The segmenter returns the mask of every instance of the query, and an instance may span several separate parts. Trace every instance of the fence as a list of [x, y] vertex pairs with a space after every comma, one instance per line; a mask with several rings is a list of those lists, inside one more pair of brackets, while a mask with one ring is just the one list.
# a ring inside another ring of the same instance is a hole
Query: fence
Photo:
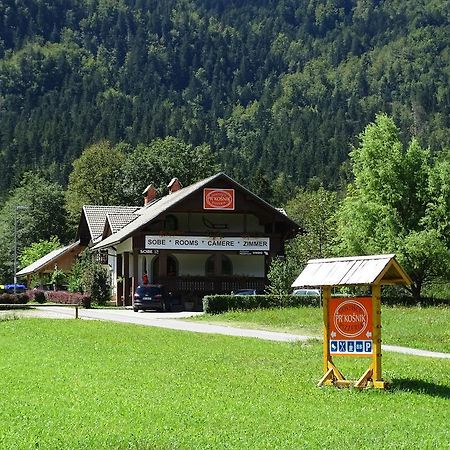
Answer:
[[41, 304], [37, 305], [23, 304], [0, 304], [0, 309], [18, 309], [25, 308], [27, 309], [35, 307], [73, 307], [75, 308], [75, 319], [79, 319], [79, 306], [81, 305], [75, 304]]

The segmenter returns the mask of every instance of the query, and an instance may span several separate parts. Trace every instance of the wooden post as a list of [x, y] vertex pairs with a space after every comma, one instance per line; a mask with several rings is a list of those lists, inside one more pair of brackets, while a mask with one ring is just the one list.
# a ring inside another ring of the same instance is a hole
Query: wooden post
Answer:
[[134, 295], [134, 293], [137, 287], [140, 283], [139, 284], [139, 279], [138, 272], [139, 274], [138, 267], [138, 254], [137, 250], [134, 250], [133, 257], [133, 268], [132, 287], [132, 295]]
[[[161, 250], [159, 254], [159, 277], [164, 278], [167, 276], [167, 251], [165, 250]], [[162, 281], [158, 280], [155, 282], [159, 283]]]
[[372, 367], [373, 371], [372, 376], [374, 387], [379, 388], [385, 388], [385, 384], [382, 379], [381, 356], [382, 358], [381, 346], [381, 289], [380, 285], [372, 285], [372, 297], [373, 319], [373, 344]]
[[123, 255], [123, 261], [124, 265], [123, 276], [124, 279], [123, 284], [123, 302], [124, 306], [130, 304], [129, 299], [130, 292], [129, 269], [129, 252], [124, 252]]
[[331, 298], [331, 286], [324, 286], [322, 290], [323, 300], [323, 364], [324, 374], [326, 374], [329, 368], [329, 362], [331, 362], [330, 352], [329, 345], [330, 338], [329, 333], [328, 314], [329, 302]]
[[345, 378], [341, 371], [334, 365], [330, 353], [330, 335], [329, 312], [329, 305], [331, 298], [331, 286], [322, 286], [323, 306], [323, 367], [324, 375], [318, 383], [318, 386], [335, 384], [341, 386], [348, 386], [349, 382]]
[[[122, 260], [122, 256], [121, 254], [117, 254], [116, 261], [116, 302], [116, 306], [123, 306], [123, 264]], [[119, 279], [121, 279], [122, 281], [117, 281]]]

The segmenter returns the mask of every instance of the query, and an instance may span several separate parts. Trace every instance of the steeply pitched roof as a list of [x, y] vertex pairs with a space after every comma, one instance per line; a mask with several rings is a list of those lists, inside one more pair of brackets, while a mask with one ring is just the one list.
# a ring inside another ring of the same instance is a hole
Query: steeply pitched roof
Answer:
[[394, 253], [385, 255], [378, 255], [350, 257], [309, 260], [305, 268], [292, 285], [292, 287], [311, 286], [327, 286], [358, 285], [385, 284], [411, 284], [411, 279], [396, 261]]
[[140, 216], [136, 213], [108, 213], [106, 216], [106, 220], [108, 223], [112, 233], [116, 233], [125, 226]]
[[64, 247], [54, 250], [49, 253], [18, 272], [17, 271], [17, 275], [20, 276], [31, 274], [36, 272], [40, 269], [56, 260], [66, 253], [72, 250], [77, 247], [81, 242], [77, 241]]
[[224, 179], [248, 194], [267, 208], [271, 209], [275, 215], [283, 219], [284, 221], [289, 220], [293, 226], [298, 227], [294, 222], [277, 209], [269, 204], [235, 181], [222, 172], [197, 182], [163, 197], [141, 208], [136, 212], [139, 216], [120, 230], [96, 244], [92, 249], [95, 250], [112, 246], [121, 242], [138, 230], [167, 210], [210, 183], [220, 178]]
[[125, 214], [123, 215], [131, 214], [140, 209], [140, 207], [134, 206], [111, 206], [89, 205], [84, 205], [83, 210], [87, 223], [91, 237], [91, 239], [95, 241], [97, 239], [102, 235], [104, 228], [107, 214]]

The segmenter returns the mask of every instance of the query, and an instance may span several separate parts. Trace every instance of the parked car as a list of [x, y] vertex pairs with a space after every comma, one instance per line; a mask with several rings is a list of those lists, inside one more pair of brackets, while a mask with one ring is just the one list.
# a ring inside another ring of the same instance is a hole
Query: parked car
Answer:
[[133, 311], [137, 312], [140, 310], [148, 310], [171, 311], [171, 301], [170, 296], [166, 295], [164, 289], [162, 285], [154, 285], [148, 284], [138, 286], [134, 294], [133, 303]]
[[[26, 285], [22, 284], [17, 284], [15, 285], [16, 289], [16, 293], [21, 293], [25, 292], [27, 288]], [[14, 291], [14, 284], [7, 284], [3, 286], [4, 291], [5, 291], [9, 293], [13, 293]]]
[[238, 289], [240, 290], [233, 291], [232, 290], [231, 295], [264, 295], [265, 292], [263, 290], [251, 289]]
[[319, 289], [307, 289], [304, 288], [300, 289], [295, 289], [292, 293], [293, 295], [300, 296], [320, 297], [321, 295], [321, 293]]

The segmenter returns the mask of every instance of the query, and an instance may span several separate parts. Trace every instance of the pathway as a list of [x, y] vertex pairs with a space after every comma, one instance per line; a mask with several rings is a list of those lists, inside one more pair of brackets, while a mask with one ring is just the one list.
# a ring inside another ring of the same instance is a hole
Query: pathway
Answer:
[[[197, 312], [180, 312], [168, 313], [146, 312], [135, 313], [131, 310], [125, 309], [79, 309], [79, 318], [90, 320], [105, 320], [124, 323], [128, 323], [200, 333], [219, 334], [243, 337], [251, 337], [265, 340], [289, 342], [304, 341], [318, 338], [311, 336], [299, 335], [289, 333], [240, 328], [196, 322], [184, 321], [181, 319], [201, 314]], [[47, 307], [37, 307], [32, 310], [22, 310], [20, 314], [25, 316], [57, 318], [73, 318], [75, 314], [73, 308], [57, 307], [45, 306]], [[418, 356], [450, 359], [450, 353], [436, 352], [397, 346], [382, 344], [383, 351], [393, 352]]]

